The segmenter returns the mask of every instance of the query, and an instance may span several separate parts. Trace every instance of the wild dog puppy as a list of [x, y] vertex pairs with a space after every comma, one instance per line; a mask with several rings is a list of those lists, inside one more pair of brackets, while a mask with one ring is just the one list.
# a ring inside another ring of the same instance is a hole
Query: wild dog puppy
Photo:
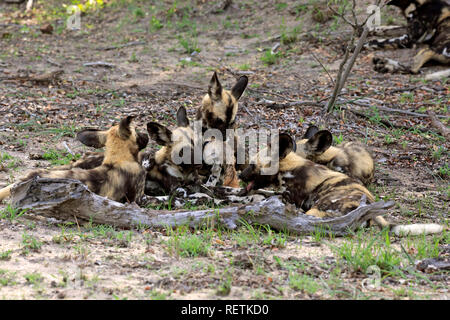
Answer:
[[336, 146], [332, 146], [332, 134], [327, 130], [320, 130], [315, 126], [310, 126], [307, 130], [302, 139], [296, 143], [296, 153], [302, 157], [319, 164], [325, 165], [332, 170], [341, 172], [351, 177], [359, 180], [366, 185], [372, 181], [374, 173], [374, 162], [372, 157], [365, 147], [361, 144], [356, 142], [347, 142]]
[[238, 106], [238, 101], [248, 84], [248, 78], [245, 76], [241, 76], [230, 91], [223, 88], [219, 80], [216, 72], [214, 72], [209, 85], [207, 94], [203, 98], [201, 107], [198, 110], [196, 120], [201, 120], [203, 130], [210, 129], [217, 129], [221, 131], [224, 138], [225, 136], [226, 130], [234, 127]]
[[[269, 166], [271, 159], [258, 157], [256, 163], [251, 164], [241, 172], [240, 178], [244, 181], [248, 182], [247, 191], [270, 186], [279, 186], [285, 190], [283, 195], [286, 200], [293, 203], [304, 210], [306, 214], [321, 218], [344, 215], [357, 208], [360, 204], [362, 198], [366, 197], [366, 203], [372, 203], [376, 200], [369, 191], [357, 181], [340, 172], [333, 171], [326, 167], [306, 159], [295, 153], [295, 144], [292, 138], [287, 134], [279, 134], [279, 167], [275, 174], [265, 175], [263, 169]], [[409, 234], [413, 235], [439, 233], [443, 231], [443, 227], [435, 224], [392, 225], [380, 216], [378, 216], [372, 220], [382, 228], [388, 227], [397, 235]]]
[[[304, 210], [306, 214], [322, 218], [343, 215], [357, 208], [360, 204], [362, 197], [366, 197], [368, 203], [374, 202], [374, 197], [367, 189], [356, 180], [342, 173], [331, 170], [324, 166], [306, 159], [295, 153], [295, 144], [292, 138], [287, 134], [281, 133], [279, 137], [279, 168], [275, 174], [264, 175], [262, 170], [269, 165], [268, 159], [258, 159], [241, 172], [240, 177], [244, 182], [248, 182], [247, 190], [263, 188], [269, 186], [278, 186], [285, 190], [283, 195], [287, 201], [291, 202]], [[381, 227], [389, 226], [388, 222], [381, 217], [376, 217], [375, 222]]]
[[[105, 147], [104, 158], [100, 166], [88, 170], [77, 167], [69, 170], [47, 170], [41, 169], [32, 171], [18, 180], [24, 181], [38, 176], [48, 178], [67, 178], [79, 180], [83, 183], [86, 184], [90, 191], [113, 200], [121, 202], [132, 202], [139, 201], [144, 192], [145, 176], [145, 171], [138, 161], [138, 155], [140, 146], [147, 144], [148, 140], [145, 135], [138, 135], [132, 123], [132, 117], [128, 116], [120, 121], [120, 124], [116, 125], [105, 131], [90, 129], [83, 130], [78, 135], [80, 140], [86, 144], [94, 144], [99, 147]], [[0, 201], [10, 196], [11, 185], [0, 190]]]
[[[69, 170], [73, 168], [77, 168], [86, 169], [86, 170], [95, 168], [101, 165], [103, 161], [105, 156], [103, 151], [99, 151], [97, 152], [86, 152], [79, 160], [74, 160], [70, 163], [65, 165], [57, 166], [49, 169], [54, 170]], [[86, 133], [90, 130], [97, 130], [95, 129], [85, 129], [77, 134], [77, 140], [81, 142], [87, 146], [99, 149], [103, 146], [97, 142], [96, 142], [86, 138]], [[148, 135], [140, 132], [136, 130], [137, 136], [137, 142], [139, 151], [145, 149], [148, 143]], [[139, 152], [138, 162], [141, 163], [142, 154]]]
[[[202, 121], [202, 128], [203, 132], [209, 129], [216, 129], [220, 131], [222, 135], [224, 144], [226, 142], [226, 129], [235, 129], [235, 120], [238, 108], [238, 101], [248, 84], [248, 78], [245, 76], [240, 77], [230, 91], [223, 88], [215, 71], [208, 86], [208, 92], [203, 98], [201, 107], [198, 110], [196, 119]], [[224, 164], [224, 174], [223, 185], [238, 188], [239, 184], [238, 178], [234, 164]], [[219, 164], [213, 165], [214, 176], [220, 175]], [[221, 147], [217, 145], [218, 141], [214, 141], [215, 149], [230, 150], [227, 146]], [[237, 137], [234, 137], [234, 145], [237, 146]]]
[[407, 33], [400, 37], [391, 39], [372, 40], [365, 44], [365, 48], [375, 49], [384, 48], [410, 48], [415, 45], [419, 45], [423, 46], [415, 56], [411, 65], [407, 66], [401, 64], [394, 60], [376, 57], [373, 57], [374, 69], [379, 72], [393, 72], [418, 73], [420, 68], [428, 61], [434, 60], [446, 65], [450, 64], [450, 0], [391, 0], [386, 4], [399, 7], [407, 21]]
[[[142, 162], [147, 171], [147, 184], [146, 189], [152, 190], [156, 190], [160, 187], [164, 193], [168, 193], [183, 185], [190, 183], [200, 183], [197, 170], [201, 165], [194, 164], [194, 132], [189, 125], [189, 121], [185, 107], [180, 107], [177, 112], [177, 128], [172, 131], [166, 127], [155, 122], [148, 122], [147, 127], [148, 133], [152, 139], [163, 147], [155, 153], [154, 158], [150, 157]], [[184, 159], [185, 151], [190, 153], [189, 159]]]

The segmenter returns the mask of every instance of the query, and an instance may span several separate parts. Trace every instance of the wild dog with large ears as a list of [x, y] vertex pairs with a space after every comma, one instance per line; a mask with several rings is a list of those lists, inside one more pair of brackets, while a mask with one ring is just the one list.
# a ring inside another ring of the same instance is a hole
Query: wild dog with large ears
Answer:
[[[77, 160], [75, 160], [68, 164], [54, 167], [49, 170], [68, 170], [73, 168], [90, 169], [96, 168], [102, 164], [105, 156], [103, 151], [99, 151], [95, 152], [85, 152], [81, 158]], [[97, 148], [97, 149], [105, 147], [104, 142], [97, 139], [92, 139], [92, 133], [97, 132], [100, 136], [99, 129], [87, 128], [77, 133], [76, 139], [85, 145], [89, 147]], [[139, 150], [140, 151], [146, 148], [149, 140], [148, 135], [144, 133], [140, 133], [137, 129], [136, 131], [137, 135], [137, 142]], [[139, 153], [139, 163], [141, 163], [140, 157], [142, 156]]]
[[180, 107], [177, 112], [177, 128], [172, 131], [166, 127], [156, 122], [148, 122], [147, 129], [150, 136], [154, 141], [163, 147], [155, 153], [154, 158], [150, 157], [142, 162], [147, 171], [147, 175], [146, 190], [155, 190], [157, 193], [160, 188], [163, 192], [168, 193], [174, 190], [178, 187], [190, 183], [199, 183], [199, 179], [197, 171], [201, 164], [194, 164], [194, 132], [190, 126], [185, 107]]
[[[359, 206], [362, 198], [365, 197], [368, 203], [373, 203], [376, 199], [366, 188], [357, 181], [340, 172], [333, 171], [326, 167], [306, 159], [293, 152], [295, 143], [289, 134], [281, 133], [279, 137], [279, 168], [275, 174], [264, 175], [262, 169], [269, 166], [268, 162], [257, 159], [256, 163], [251, 164], [241, 173], [240, 177], [243, 181], [248, 182], [247, 191], [270, 186], [277, 186], [285, 190], [284, 195], [285, 199], [304, 210], [306, 214], [322, 218], [345, 215]], [[381, 227], [391, 227], [395, 233], [403, 232], [413, 234], [442, 232], [442, 227], [434, 224], [393, 226], [382, 217], [378, 216], [372, 220]]]
[[248, 78], [245, 76], [241, 76], [234, 85], [230, 91], [223, 88], [219, 80], [216, 72], [214, 72], [209, 85], [207, 94], [203, 97], [202, 104], [197, 113], [197, 120], [202, 120], [202, 126], [204, 130], [209, 129], [216, 129], [220, 130], [225, 138], [225, 133], [226, 129], [233, 128], [238, 108], [238, 101], [246, 88], [248, 83]]
[[[79, 180], [83, 183], [86, 184], [90, 191], [113, 200], [123, 202], [132, 202], [139, 201], [143, 194], [145, 181], [145, 171], [138, 161], [138, 157], [139, 149], [143, 147], [147, 144], [148, 140], [145, 135], [139, 135], [136, 131], [132, 122], [133, 117], [129, 116], [122, 119], [119, 124], [112, 127], [108, 130], [85, 129], [77, 134], [81, 142], [97, 147], [105, 147], [104, 157], [101, 165], [89, 170], [78, 168], [74, 168], [67, 170], [47, 170], [41, 169], [32, 171], [18, 180], [23, 181], [33, 178], [37, 176], [45, 178], [67, 178]], [[0, 201], [10, 196], [11, 190], [11, 185], [0, 190]]]
[[332, 134], [327, 130], [320, 130], [315, 126], [309, 126], [301, 141], [297, 141], [297, 146], [296, 153], [301, 156], [316, 163], [323, 164], [333, 170], [341, 172], [351, 177], [359, 180], [366, 185], [372, 181], [374, 174], [374, 161], [368, 150], [362, 144], [355, 142], [349, 142], [343, 143], [337, 146], [332, 146]]
[[[241, 76], [234, 85], [230, 91], [223, 88], [219, 80], [216, 72], [214, 72], [208, 88], [208, 92], [204, 97], [202, 101], [202, 106], [198, 109], [197, 116], [197, 120], [202, 120], [202, 127], [203, 131], [210, 129], [218, 129], [222, 134], [224, 143], [226, 143], [226, 129], [234, 129], [236, 116], [238, 109], [238, 101], [247, 87], [248, 79], [246, 76]], [[234, 164], [222, 164], [223, 168], [217, 167], [221, 164], [216, 164], [212, 166], [214, 172], [211, 175], [216, 176], [213, 180], [217, 180], [220, 175], [220, 171], [224, 170], [223, 185], [231, 187], [238, 188], [239, 184], [238, 178]], [[223, 146], [218, 145], [219, 141], [214, 141], [214, 149], [230, 150], [229, 146]], [[238, 141], [237, 137], [234, 137], [234, 141], [235, 151]]]

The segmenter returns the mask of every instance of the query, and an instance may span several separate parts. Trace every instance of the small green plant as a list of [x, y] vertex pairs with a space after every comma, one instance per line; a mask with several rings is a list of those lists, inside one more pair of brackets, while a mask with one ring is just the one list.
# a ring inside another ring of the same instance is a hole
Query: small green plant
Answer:
[[268, 50], [266, 50], [260, 59], [266, 66], [272, 65], [277, 63], [282, 56], [282, 53], [280, 52], [273, 53], [270, 49]]
[[150, 21], [150, 31], [153, 32], [154, 32], [163, 28], [163, 25], [159, 19], [158, 19], [154, 16], [153, 15]]
[[54, 149], [49, 149], [42, 155], [42, 159], [50, 161], [51, 165], [64, 165], [70, 163], [71, 161], [79, 159], [82, 156], [79, 154], [75, 154], [75, 156], [69, 153], [66, 153], [62, 151]]
[[139, 62], [138, 57], [137, 59], [136, 54], [137, 53], [133, 52], [130, 57], [128, 61], [128, 62], [132, 63], [136, 63]]
[[6, 270], [0, 269], [0, 285], [2, 286], [15, 285], [16, 283], [16, 281], [14, 279], [15, 273], [10, 272]]
[[437, 149], [432, 152], [432, 156], [435, 161], [439, 160], [442, 156], [442, 155], [446, 153], [447, 150], [446, 149], [444, 146], [439, 146]]
[[210, 238], [209, 240], [207, 233], [195, 234], [191, 234], [187, 228], [180, 227], [175, 230], [171, 229], [167, 230], [169, 231], [170, 238], [167, 242], [167, 245], [170, 252], [178, 255], [182, 257], [188, 257], [207, 256], [211, 246]]
[[178, 39], [179, 40], [179, 44], [185, 49], [184, 53], [191, 54], [194, 52], [198, 52], [202, 51], [198, 48], [198, 44], [197, 39], [193, 38], [184, 38], [180, 36]]
[[335, 144], [338, 145], [342, 143], [344, 138], [341, 132], [339, 135], [340, 136], [337, 136], [333, 135], [333, 139]]
[[22, 249], [24, 254], [30, 253], [29, 252], [30, 250], [35, 251], [39, 251], [41, 248], [43, 244], [43, 243], [31, 235], [28, 235], [25, 231], [22, 235], [22, 245], [23, 245]]
[[145, 13], [142, 9], [138, 7], [139, 8], [134, 8], [132, 12], [133, 16], [134, 16], [135, 20], [139, 20], [145, 17]]
[[3, 252], [0, 252], [0, 260], [4, 260], [3, 261], [11, 259], [11, 256], [12, 250], [7, 250]]
[[448, 163], [446, 163], [438, 169], [438, 172], [439, 176], [445, 179], [449, 178], [450, 176], [450, 169]]
[[401, 103], [414, 102], [414, 93], [402, 93], [401, 98], [400, 96], [400, 101]]
[[240, 66], [239, 64], [238, 69], [243, 71], [247, 71], [251, 69], [251, 66], [247, 63], [241, 65]]
[[387, 134], [384, 137], [384, 144], [388, 145], [393, 144], [397, 143], [396, 142], [396, 141], [391, 135]]
[[38, 286], [43, 280], [43, 279], [42, 275], [36, 272], [32, 273], [29, 273], [24, 275], [24, 277], [27, 282], [28, 283], [34, 286]]
[[316, 280], [310, 276], [293, 272], [291, 272], [289, 276], [289, 285], [292, 289], [302, 291], [308, 294], [313, 294], [317, 292], [320, 287], [320, 286]]
[[0, 219], [6, 219], [10, 221], [11, 222], [17, 219], [23, 215], [29, 209], [18, 210], [20, 209], [14, 208], [10, 205], [12, 204], [8, 204], [4, 209], [0, 210]]
[[275, 7], [277, 11], [281, 11], [287, 8], [288, 4], [286, 3], [277, 3], [276, 2]]
[[151, 300], [166, 300], [167, 298], [167, 294], [159, 292], [160, 291], [154, 290], [150, 290], [148, 293], [149, 296]]
[[362, 230], [357, 233], [355, 238], [344, 242], [341, 246], [331, 248], [336, 251], [339, 257], [343, 258], [355, 271], [361, 271], [365, 274], [369, 268], [369, 267], [376, 266], [382, 271], [389, 272], [395, 269], [400, 264], [401, 260], [399, 252], [392, 248], [388, 232], [384, 231], [378, 234], [367, 234]]

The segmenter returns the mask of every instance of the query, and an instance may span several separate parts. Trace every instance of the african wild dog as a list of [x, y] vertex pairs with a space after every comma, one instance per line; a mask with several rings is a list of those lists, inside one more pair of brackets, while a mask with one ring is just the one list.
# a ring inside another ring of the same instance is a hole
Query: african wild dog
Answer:
[[450, 0], [391, 0], [387, 4], [400, 8], [407, 21], [407, 34], [397, 38], [389, 39], [372, 40], [365, 44], [365, 48], [373, 49], [382, 48], [410, 48], [417, 44], [425, 46], [417, 52], [411, 66], [405, 66], [393, 60], [377, 57], [373, 57], [374, 69], [380, 72], [395, 72], [418, 73], [420, 68], [428, 61], [434, 60], [446, 65], [450, 64]]
[[221, 131], [224, 138], [226, 129], [230, 129], [234, 127], [236, 115], [238, 110], [238, 100], [242, 95], [248, 83], [248, 78], [245, 76], [241, 76], [230, 91], [223, 88], [219, 80], [216, 72], [214, 72], [209, 85], [207, 94], [203, 98], [201, 107], [198, 110], [196, 120], [202, 120], [202, 126], [203, 130], [210, 129], [217, 129]]
[[[45, 178], [67, 178], [79, 180], [83, 183], [86, 184], [90, 191], [113, 200], [123, 202], [132, 202], [139, 201], [144, 192], [145, 176], [145, 171], [138, 161], [138, 157], [139, 149], [144, 147], [148, 143], [148, 139], [147, 135], [137, 133], [132, 122], [133, 116], [128, 116], [120, 121], [119, 125], [114, 125], [108, 130], [103, 131], [92, 129], [87, 129], [78, 133], [79, 140], [86, 144], [98, 147], [105, 147], [104, 158], [100, 166], [88, 170], [79, 168], [73, 168], [69, 170], [47, 170], [41, 169], [32, 171], [18, 180], [23, 181], [33, 178], [37, 176]], [[10, 196], [12, 186], [10, 185], [0, 190], [0, 201]]]
[[[317, 164], [300, 156], [295, 153], [296, 145], [293, 139], [287, 134], [281, 133], [279, 137], [279, 153], [278, 157], [279, 165], [278, 170], [275, 174], [265, 175], [263, 169], [268, 167], [271, 159], [258, 157], [256, 163], [252, 163], [242, 171], [240, 177], [244, 182], [248, 182], [247, 191], [272, 185], [281, 187], [284, 191], [283, 195], [285, 199], [304, 210], [306, 214], [315, 216], [320, 218], [345, 215], [359, 206], [363, 196], [368, 204], [375, 201], [374, 197], [365, 187], [355, 180], [342, 173], [331, 170], [323, 165]], [[444, 227], [436, 224], [395, 225], [388, 222], [381, 216], [377, 216], [372, 220], [382, 228], [389, 227], [396, 235], [407, 234], [415, 235], [422, 234], [441, 233]]]
[[[196, 119], [202, 121], [202, 130], [205, 131], [208, 129], [216, 129], [220, 131], [222, 135], [224, 144], [227, 144], [226, 137], [226, 129], [235, 129], [235, 120], [238, 109], [238, 101], [246, 88], [248, 83], [248, 79], [245, 75], [240, 77], [230, 91], [223, 88], [215, 71], [209, 83], [208, 93], [203, 98], [201, 107], [198, 110]], [[223, 185], [238, 188], [239, 184], [238, 178], [234, 164], [216, 164], [212, 168], [212, 176], [216, 176], [211, 181], [219, 178], [221, 169], [224, 169]], [[215, 149], [229, 150], [229, 146], [218, 146], [219, 141], [214, 141]], [[234, 146], [237, 146], [237, 137], [234, 137]]]
[[[367, 189], [356, 180], [342, 173], [331, 170], [323, 165], [317, 164], [296, 154], [294, 140], [287, 134], [281, 133], [279, 136], [279, 167], [277, 173], [270, 175], [264, 175], [261, 170], [269, 165], [267, 161], [259, 158], [255, 163], [251, 163], [247, 168], [242, 171], [240, 177], [244, 182], [248, 182], [247, 190], [262, 188], [272, 185], [281, 187], [284, 191], [283, 195], [287, 201], [294, 203], [299, 207], [304, 210], [306, 214], [322, 218], [343, 215], [357, 208], [360, 204], [362, 197], [365, 196], [369, 204], [375, 201], [374, 197]], [[390, 224], [381, 217], [377, 217], [373, 220], [381, 227], [385, 227]]]
[[[51, 170], [69, 170], [75, 168], [85, 169], [87, 170], [95, 168], [101, 165], [104, 159], [104, 151], [96, 151], [94, 152], [85, 152], [81, 158], [77, 160], [72, 160], [72, 162], [68, 164], [49, 168]], [[86, 133], [90, 130], [97, 130], [95, 129], [86, 129], [77, 133], [76, 139], [81, 142], [87, 146], [99, 149], [102, 148], [102, 145], [92, 139], [86, 139]], [[139, 151], [145, 149], [148, 143], [148, 135], [140, 133], [136, 130], [138, 139], [137, 140]], [[138, 162], [141, 163], [143, 153], [142, 155], [141, 151], [138, 156]]]
[[310, 126], [307, 130], [302, 139], [296, 143], [296, 153], [301, 156], [316, 163], [324, 165], [333, 170], [341, 172], [351, 177], [359, 180], [366, 185], [372, 181], [374, 173], [374, 161], [368, 150], [362, 144], [355, 142], [347, 142], [335, 147], [331, 145], [332, 143], [332, 134], [327, 130], [320, 130], [315, 126]]
[[[147, 127], [148, 133], [152, 139], [163, 147], [154, 154], [154, 157], [150, 157], [144, 160], [143, 165], [147, 171], [147, 183], [146, 190], [155, 190], [158, 194], [160, 190], [164, 193], [169, 193], [179, 187], [189, 183], [199, 183], [198, 169], [202, 164], [194, 164], [194, 131], [190, 126], [185, 107], [180, 107], [177, 112], [177, 128], [172, 131], [166, 127], [155, 122], [148, 122]], [[184, 161], [183, 156], [184, 152], [191, 152], [188, 161]]]

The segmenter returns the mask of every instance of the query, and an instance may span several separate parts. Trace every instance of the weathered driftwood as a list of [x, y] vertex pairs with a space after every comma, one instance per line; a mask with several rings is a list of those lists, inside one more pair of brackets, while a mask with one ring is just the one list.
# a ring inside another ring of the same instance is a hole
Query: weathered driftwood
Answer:
[[14, 185], [11, 191], [12, 205], [20, 209], [32, 209], [32, 213], [62, 220], [71, 220], [75, 217], [79, 220], [91, 221], [95, 223], [112, 225], [123, 228], [129, 228], [139, 225], [145, 225], [151, 227], [174, 227], [182, 225], [199, 226], [206, 222], [219, 222], [228, 228], [233, 229], [242, 222], [241, 218], [249, 223], [267, 224], [278, 230], [286, 230], [293, 234], [306, 234], [320, 229], [327, 234], [331, 232], [335, 235], [343, 235], [357, 228], [367, 220], [383, 213], [394, 205], [394, 203], [381, 201], [368, 205], [363, 204], [357, 209], [341, 217], [322, 219], [298, 213], [289, 206], [284, 205], [280, 198], [274, 196], [262, 201], [251, 204], [214, 209], [191, 211], [174, 211], [145, 209], [131, 204], [122, 204], [97, 195], [89, 191], [86, 186], [77, 180], [63, 179], [34, 178]]
[[448, 258], [429, 258], [431, 259], [427, 259], [421, 260], [416, 262], [416, 268], [421, 271], [427, 273], [432, 273], [440, 271], [450, 271], [450, 259]]

